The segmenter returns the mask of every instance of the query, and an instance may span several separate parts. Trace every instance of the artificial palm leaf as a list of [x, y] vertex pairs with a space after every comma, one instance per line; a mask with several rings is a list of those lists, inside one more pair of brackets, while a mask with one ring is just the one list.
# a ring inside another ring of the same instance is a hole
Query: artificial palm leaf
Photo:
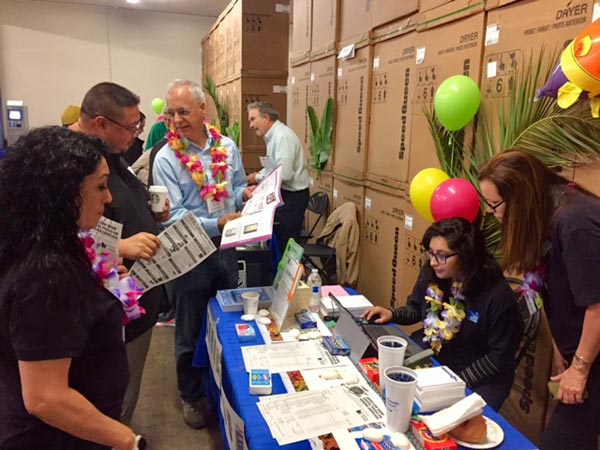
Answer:
[[218, 97], [216, 84], [214, 82], [209, 76], [205, 77], [204, 88], [208, 94], [213, 99], [217, 111], [218, 121], [218, 125], [219, 131], [223, 134], [227, 136], [227, 129], [229, 125], [229, 117], [228, 112], [224, 106], [220, 102]]
[[325, 166], [331, 154], [334, 122], [334, 107], [332, 98], [327, 99], [320, 122], [312, 106], [307, 106], [307, 113], [310, 124], [310, 145], [311, 165], [317, 172], [317, 178], [319, 173]]

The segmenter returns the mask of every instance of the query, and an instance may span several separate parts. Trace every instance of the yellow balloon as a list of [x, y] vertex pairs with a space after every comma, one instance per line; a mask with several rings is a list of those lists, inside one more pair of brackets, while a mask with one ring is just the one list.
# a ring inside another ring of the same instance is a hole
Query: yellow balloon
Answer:
[[442, 183], [450, 178], [446, 173], [439, 169], [435, 168], [428, 168], [422, 170], [415, 175], [410, 184], [409, 193], [410, 201], [418, 213], [427, 220], [431, 222], [434, 222], [430, 207], [431, 198], [435, 189]]

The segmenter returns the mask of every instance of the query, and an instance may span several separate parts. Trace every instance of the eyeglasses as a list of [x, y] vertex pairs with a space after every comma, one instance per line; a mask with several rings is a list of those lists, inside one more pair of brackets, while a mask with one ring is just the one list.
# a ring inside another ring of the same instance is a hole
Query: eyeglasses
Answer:
[[457, 255], [457, 253], [453, 253], [446, 255], [439, 253], [435, 253], [430, 250], [426, 250], [425, 252], [425, 256], [429, 259], [434, 258], [437, 262], [438, 264], [442, 265], [446, 264], [448, 258], [452, 257]]
[[170, 119], [174, 118], [177, 113], [180, 117], [185, 117], [191, 114], [192, 110], [185, 108], [178, 108], [180, 109], [172, 110], [166, 110], [162, 113], [165, 117]]
[[140, 119], [134, 126], [130, 127], [123, 125], [115, 120], [107, 116], [101, 115], [101, 117], [103, 117], [112, 123], [118, 126], [127, 131], [135, 136], [136, 136], [141, 132], [141, 128], [143, 120], [144, 119]]
[[497, 209], [498, 208], [505, 203], [505, 200], [503, 199], [495, 204], [491, 204], [488, 202], [487, 201], [485, 202], [490, 209], [495, 213]]

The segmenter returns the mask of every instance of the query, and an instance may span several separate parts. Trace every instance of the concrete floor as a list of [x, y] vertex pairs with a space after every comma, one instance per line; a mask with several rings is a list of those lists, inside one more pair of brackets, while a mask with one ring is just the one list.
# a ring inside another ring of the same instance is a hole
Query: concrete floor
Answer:
[[148, 450], [222, 450], [224, 446], [218, 426], [201, 430], [195, 430], [188, 427], [183, 421], [181, 414], [181, 407], [177, 390], [176, 381], [174, 353], [174, 328], [170, 327], [160, 328], [155, 327], [153, 333], [151, 344], [144, 371], [140, 396], [132, 421], [132, 430], [143, 435], [148, 441]]

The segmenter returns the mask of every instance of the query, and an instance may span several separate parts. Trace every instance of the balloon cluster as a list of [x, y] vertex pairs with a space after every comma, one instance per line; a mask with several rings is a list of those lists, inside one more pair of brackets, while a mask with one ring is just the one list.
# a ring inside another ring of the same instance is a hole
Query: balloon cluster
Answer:
[[418, 213], [430, 222], [435, 222], [445, 219], [460, 217], [472, 222], [477, 218], [480, 208], [480, 203], [478, 193], [471, 183], [463, 179], [457, 178], [451, 178], [442, 170], [434, 168], [428, 168], [417, 173], [411, 182], [409, 193], [411, 202]]
[[557, 103], [561, 108], [566, 109], [573, 105], [578, 99], [588, 97], [590, 102], [591, 113], [594, 118], [598, 118], [600, 114], [600, 66], [600, 21], [595, 21], [584, 29], [568, 46], [562, 53], [559, 61], [556, 65], [545, 86], [538, 91], [538, 97], [545, 96], [557, 99]]

